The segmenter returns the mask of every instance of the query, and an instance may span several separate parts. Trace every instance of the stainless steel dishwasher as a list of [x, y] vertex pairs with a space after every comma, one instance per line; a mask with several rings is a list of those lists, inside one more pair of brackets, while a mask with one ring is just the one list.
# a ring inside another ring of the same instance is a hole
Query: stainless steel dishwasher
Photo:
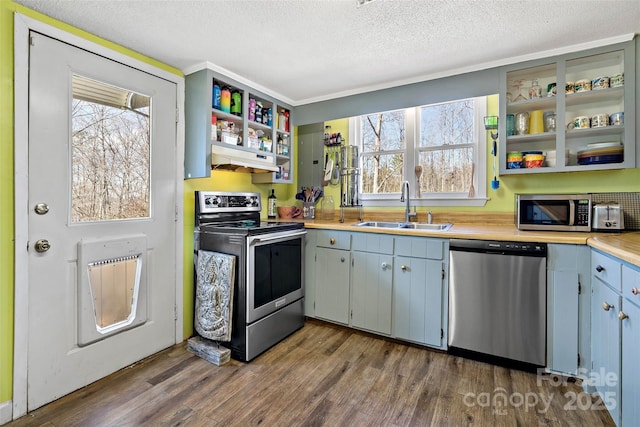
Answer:
[[543, 243], [531, 243], [453, 239], [450, 242], [450, 280], [449, 303], [448, 344], [450, 353], [517, 367], [521, 369], [545, 365], [546, 356], [546, 264], [547, 246]]

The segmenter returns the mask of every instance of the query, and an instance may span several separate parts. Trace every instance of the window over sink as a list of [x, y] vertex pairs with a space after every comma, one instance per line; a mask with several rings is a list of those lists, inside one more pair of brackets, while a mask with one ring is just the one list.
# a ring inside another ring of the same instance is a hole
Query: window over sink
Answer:
[[361, 201], [368, 206], [387, 206], [392, 201], [399, 200], [403, 181], [409, 181], [412, 204], [426, 206], [482, 206], [486, 201], [486, 167], [487, 135], [483, 121], [487, 108], [487, 97], [477, 97], [398, 110], [374, 113], [350, 118], [350, 135], [354, 135], [353, 142], [360, 147], [361, 187]]

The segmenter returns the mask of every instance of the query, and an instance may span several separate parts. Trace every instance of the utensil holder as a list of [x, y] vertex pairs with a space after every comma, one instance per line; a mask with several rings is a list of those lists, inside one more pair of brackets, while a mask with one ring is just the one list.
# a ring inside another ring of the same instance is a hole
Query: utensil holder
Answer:
[[315, 219], [315, 202], [303, 202], [303, 218], [306, 219]]

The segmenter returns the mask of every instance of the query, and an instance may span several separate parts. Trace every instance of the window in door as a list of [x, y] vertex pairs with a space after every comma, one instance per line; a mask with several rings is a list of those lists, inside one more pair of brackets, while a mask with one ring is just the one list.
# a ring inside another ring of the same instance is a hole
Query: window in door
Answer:
[[71, 157], [72, 161], [71, 196], [71, 222], [79, 222], [150, 218], [150, 97], [75, 74], [73, 80]]

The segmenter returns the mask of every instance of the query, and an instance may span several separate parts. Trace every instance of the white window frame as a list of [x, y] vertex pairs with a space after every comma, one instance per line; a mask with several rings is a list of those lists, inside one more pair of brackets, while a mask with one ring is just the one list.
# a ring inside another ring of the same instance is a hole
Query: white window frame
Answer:
[[[410, 183], [410, 197], [412, 206], [484, 206], [488, 199], [486, 194], [487, 182], [487, 132], [484, 128], [483, 118], [486, 114], [487, 106], [487, 97], [465, 98], [474, 100], [474, 121], [475, 125], [473, 138], [475, 142], [474, 157], [474, 173], [473, 182], [476, 196], [469, 198], [467, 193], [432, 193], [422, 192], [421, 197], [417, 197], [416, 186], [415, 167], [419, 152], [435, 150], [439, 147], [419, 147], [420, 127], [416, 120], [422, 107], [432, 105], [438, 105], [439, 103], [429, 104], [405, 109], [406, 119], [406, 146], [404, 152], [404, 162], [403, 179]], [[361, 194], [360, 199], [364, 206], [378, 206], [390, 207], [400, 203], [400, 192], [395, 193], [375, 194]], [[362, 168], [362, 149], [361, 116], [349, 118], [349, 134], [354, 136], [353, 140], [357, 142], [360, 152], [360, 164]], [[398, 152], [396, 149], [384, 152], [390, 154]], [[465, 99], [448, 101], [446, 102], [456, 102]], [[363, 182], [359, 182], [360, 188]], [[362, 181], [362, 174], [359, 179]], [[463, 147], [468, 145], [459, 145]]]

